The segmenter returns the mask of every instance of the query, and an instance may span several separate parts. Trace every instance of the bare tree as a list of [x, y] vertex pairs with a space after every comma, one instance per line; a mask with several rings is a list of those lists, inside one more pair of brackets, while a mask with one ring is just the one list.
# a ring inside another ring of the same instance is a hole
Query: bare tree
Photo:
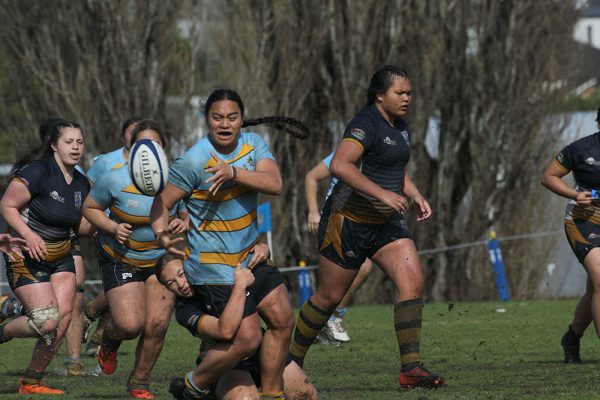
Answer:
[[177, 36], [176, 21], [182, 5], [181, 1], [168, 2], [139, 0], [111, 2], [89, 0], [78, 2], [59, 0], [45, 2], [1, 0], [1, 7], [8, 11], [0, 14], [0, 48], [3, 54], [3, 70], [11, 84], [3, 89], [2, 103], [13, 106], [0, 109], [0, 128], [16, 137], [22, 137], [24, 133], [35, 136], [37, 124], [49, 115], [58, 115], [73, 119], [84, 126], [88, 154], [107, 151], [117, 146], [120, 138], [118, 130], [122, 121], [130, 115], [157, 119], [165, 122], [166, 95], [188, 96], [194, 91], [193, 80], [196, 59], [188, 43]]
[[[570, 67], [564, 63], [577, 13], [569, 2], [549, 0], [539, 2], [458, 0], [389, 2], [370, 1], [360, 2], [330, 0], [324, 3], [283, 1], [261, 2], [229, 1], [218, 10], [225, 19], [236, 22], [236, 30], [225, 33], [216, 26], [214, 36], [224, 38], [226, 43], [214, 43], [217, 61], [214, 76], [241, 90], [250, 101], [251, 113], [285, 113], [307, 120], [316, 131], [312, 141], [300, 144], [286, 137], [270, 136], [285, 177], [285, 193], [275, 204], [277, 255], [290, 263], [311, 253], [314, 262], [318, 250], [305, 230], [302, 175], [327, 153], [349, 119], [361, 106], [370, 73], [382, 63], [398, 63], [408, 68], [416, 95], [411, 115], [413, 158], [410, 173], [434, 206], [434, 219], [430, 223], [413, 226], [419, 248], [440, 247], [483, 239], [491, 227], [506, 235], [536, 229], [539, 212], [537, 176], [548, 155], [541, 151], [560, 134], [560, 128], [549, 123], [544, 130], [541, 125], [565, 93], [566, 70]], [[433, 299], [494, 297], [494, 285], [484, 246], [452, 253], [441, 253], [424, 260], [429, 293]], [[544, 243], [513, 245], [507, 253], [508, 274], [518, 296], [537, 284], [535, 269], [526, 261], [529, 253], [544, 254]], [[428, 118], [436, 114], [440, 121], [438, 156], [430, 155], [425, 146]], [[380, 296], [384, 278], [377, 274], [369, 283], [370, 301], [387, 300]]]

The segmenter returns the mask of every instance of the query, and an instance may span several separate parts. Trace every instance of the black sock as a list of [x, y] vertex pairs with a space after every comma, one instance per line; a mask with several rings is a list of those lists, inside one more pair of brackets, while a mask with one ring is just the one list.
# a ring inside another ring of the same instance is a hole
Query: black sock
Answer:
[[567, 344], [572, 345], [578, 345], [583, 334], [578, 334], [573, 331], [570, 325], [569, 325], [568, 329], [564, 336], [567, 343]]

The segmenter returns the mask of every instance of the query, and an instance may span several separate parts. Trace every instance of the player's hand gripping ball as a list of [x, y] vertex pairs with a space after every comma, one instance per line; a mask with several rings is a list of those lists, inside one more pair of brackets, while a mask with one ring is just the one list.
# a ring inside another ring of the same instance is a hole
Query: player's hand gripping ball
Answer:
[[166, 154], [160, 144], [148, 139], [142, 139], [134, 143], [130, 151], [128, 163], [129, 172], [134, 186], [143, 194], [149, 196], [154, 196], [160, 193], [167, 184], [169, 168]]

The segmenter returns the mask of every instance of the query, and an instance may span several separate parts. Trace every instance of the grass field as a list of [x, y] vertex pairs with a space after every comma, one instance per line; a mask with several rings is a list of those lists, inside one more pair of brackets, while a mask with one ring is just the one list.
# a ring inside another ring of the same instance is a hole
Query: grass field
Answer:
[[[532, 301], [534, 302], [486, 303], [426, 304], [423, 329], [422, 357], [428, 367], [446, 377], [447, 387], [436, 391], [420, 390], [400, 390], [397, 382], [399, 366], [397, 346], [393, 329], [392, 306], [357, 306], [350, 309], [345, 321], [353, 341], [340, 347], [313, 345], [305, 363], [306, 370], [320, 393], [320, 398], [328, 400], [381, 399], [574, 399], [600, 399], [597, 382], [599, 358], [593, 347], [599, 344], [592, 327], [582, 339], [583, 365], [563, 365], [559, 339], [570, 320], [575, 301]], [[52, 385], [67, 389], [68, 394], [59, 399], [128, 399], [125, 384], [133, 362], [134, 342], [126, 342], [119, 357], [119, 368], [113, 376], [68, 378], [56, 374], [62, 367], [64, 352], [60, 353], [49, 369], [53, 373], [45, 379]], [[173, 322], [168, 334], [167, 342], [153, 374], [152, 390], [159, 398], [170, 399], [167, 388], [170, 377], [188, 371], [195, 360], [198, 341]], [[31, 355], [33, 340], [14, 340], [0, 346], [0, 399], [22, 399], [26, 397], [16, 395], [18, 379]], [[94, 361], [86, 357], [86, 366], [93, 370]], [[45, 396], [30, 396], [39, 400]], [[502, 307], [506, 312], [497, 312]]]

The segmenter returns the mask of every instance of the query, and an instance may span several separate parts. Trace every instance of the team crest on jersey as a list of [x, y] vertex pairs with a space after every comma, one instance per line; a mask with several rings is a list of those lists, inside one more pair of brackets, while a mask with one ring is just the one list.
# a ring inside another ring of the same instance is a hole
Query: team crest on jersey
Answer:
[[363, 140], [365, 137], [365, 132], [362, 130], [357, 128], [353, 128], [350, 132], [352, 135], [353, 136], [359, 140]]
[[53, 200], [58, 201], [62, 203], [64, 203], [64, 197], [61, 197], [58, 193], [57, 191], [51, 191], [49, 195]]
[[82, 205], [82, 196], [80, 191], [76, 191], [75, 193], [74, 191], [74, 200], [75, 206], [76, 208], [80, 208]]
[[408, 132], [405, 130], [401, 131], [401, 134], [404, 139], [406, 143], [406, 144], [410, 146], [410, 141]]
[[255, 161], [254, 159], [250, 154], [247, 159], [245, 165], [246, 163], [247, 169], [253, 169], [254, 165], [255, 167]]
[[564, 156], [562, 152], [559, 152], [556, 156], [557, 161], [559, 161], [562, 165], [564, 162]]

